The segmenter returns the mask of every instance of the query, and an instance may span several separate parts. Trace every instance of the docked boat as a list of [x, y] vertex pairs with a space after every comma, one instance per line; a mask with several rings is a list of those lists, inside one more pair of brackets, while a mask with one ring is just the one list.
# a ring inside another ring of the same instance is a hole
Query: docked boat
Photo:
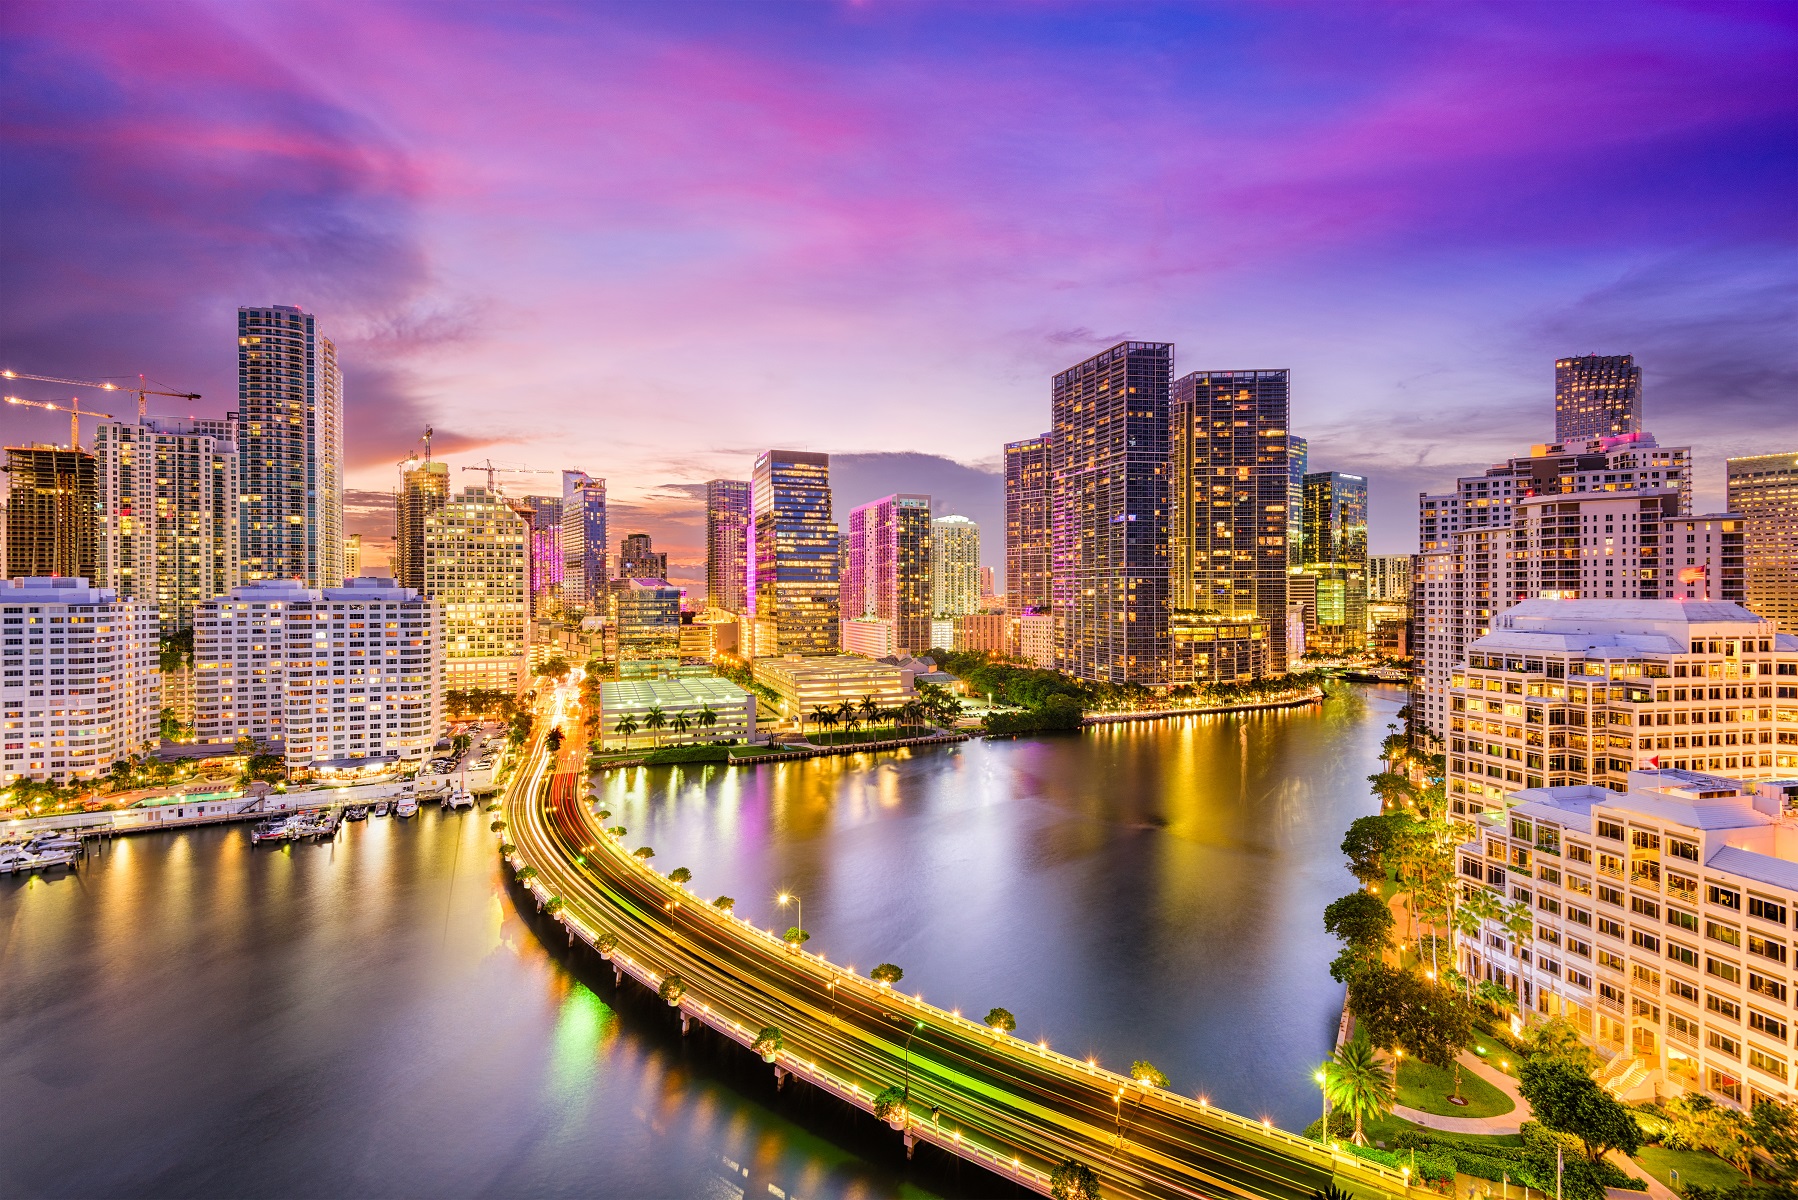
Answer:
[[42, 870], [58, 866], [73, 866], [78, 856], [76, 850], [64, 848], [48, 849], [40, 853], [33, 853], [16, 843], [0, 846], [0, 873], [9, 874]]
[[458, 786], [451, 789], [445, 796], [441, 805], [446, 809], [459, 809], [473, 806], [474, 800], [472, 794], [462, 787]]
[[390, 802], [384, 799], [377, 802], [373, 805], [372, 815], [376, 817], [384, 817], [389, 815], [390, 807]]
[[393, 811], [395, 816], [403, 818], [415, 816], [419, 810], [419, 803], [417, 797], [409, 794], [401, 797], [395, 801]]
[[335, 810], [325, 809], [315, 813], [298, 825], [295, 836], [301, 838], [310, 838], [316, 840], [327, 840], [335, 836], [338, 831], [340, 819]]
[[253, 844], [260, 844], [265, 842], [290, 840], [296, 836], [299, 825], [298, 815], [289, 814], [260, 823], [253, 828], [251, 838]]
[[51, 833], [42, 833], [24, 843], [23, 848], [26, 853], [36, 857], [66, 851], [78, 856], [82, 853], [83, 848], [79, 839], [65, 834]]
[[350, 821], [360, 821], [366, 819], [369, 814], [369, 807], [365, 805], [353, 805], [346, 808], [344, 812], [345, 818]]

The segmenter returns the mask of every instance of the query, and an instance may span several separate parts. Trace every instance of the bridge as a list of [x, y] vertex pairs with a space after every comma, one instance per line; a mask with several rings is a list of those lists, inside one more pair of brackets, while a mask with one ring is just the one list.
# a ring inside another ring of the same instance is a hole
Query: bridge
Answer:
[[930, 1144], [1038, 1193], [1051, 1193], [1050, 1172], [1069, 1158], [1093, 1171], [1106, 1198], [1259, 1197], [1308, 1200], [1329, 1183], [1355, 1197], [1423, 1196], [1405, 1176], [1319, 1143], [1004, 1034], [787, 944], [774, 934], [710, 905], [649, 867], [603, 829], [583, 791], [585, 744], [572, 736], [559, 755], [549, 752], [541, 731], [558, 719], [566, 729], [580, 729], [572, 695], [563, 688], [547, 700], [550, 708], [502, 800], [509, 867], [566, 932], [608, 959], [619, 982], [628, 976], [655, 992], [674, 974], [686, 987], [673, 1000], [685, 1032], [696, 1022], [754, 1051], [760, 1031], [772, 1025], [782, 1035], [779, 1050], [760, 1047], [781, 1085], [800, 1080], [870, 1113], [888, 1087], [904, 1088], [905, 1103], [885, 1115], [910, 1154], [919, 1142]]

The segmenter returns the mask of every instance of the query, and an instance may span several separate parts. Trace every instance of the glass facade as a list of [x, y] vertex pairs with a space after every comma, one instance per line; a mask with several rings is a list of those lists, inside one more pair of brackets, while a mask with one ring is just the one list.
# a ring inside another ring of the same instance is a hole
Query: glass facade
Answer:
[[750, 604], [755, 616], [755, 655], [835, 654], [839, 645], [839, 613], [838, 530], [833, 518], [828, 455], [772, 449], [757, 457], [751, 481], [754, 525]]

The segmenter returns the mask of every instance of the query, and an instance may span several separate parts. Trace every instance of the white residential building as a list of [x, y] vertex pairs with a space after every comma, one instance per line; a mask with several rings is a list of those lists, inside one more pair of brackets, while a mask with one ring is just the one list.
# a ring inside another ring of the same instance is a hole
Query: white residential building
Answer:
[[1048, 613], [1025, 613], [1016, 618], [1017, 654], [1041, 669], [1054, 669], [1056, 634], [1053, 614]]
[[1452, 810], [1463, 815], [1504, 808], [1522, 790], [1578, 784], [1619, 787], [1632, 769], [1660, 765], [1752, 780], [1798, 770], [1798, 637], [1778, 633], [1774, 623], [1734, 603], [1694, 600], [1561, 600], [1538, 598], [1520, 603], [1495, 618], [1490, 633], [1473, 641], [1448, 686], [1447, 789]]
[[115, 589], [93, 587], [82, 577], [25, 577], [0, 583], [0, 672], [0, 703], [3, 707], [4, 750], [0, 752], [0, 786], [25, 778], [62, 782], [104, 774], [114, 762], [155, 748], [159, 738], [160, 688], [157, 609], [153, 603], [119, 599]]
[[1565, 1017], [1612, 1061], [1598, 1076], [1615, 1094], [1630, 1100], [1694, 1090], [1743, 1108], [1761, 1099], [1793, 1102], [1793, 1001], [1798, 991], [1792, 972], [1798, 945], [1798, 779], [1750, 783], [1687, 770], [1645, 768], [1630, 771], [1618, 790], [1586, 784], [1521, 790], [1508, 813], [1479, 820], [1480, 836], [1460, 849], [1459, 869], [1465, 888], [1484, 887], [1509, 904], [1533, 910], [1535, 926], [1523, 937], [1490, 921], [1474, 936], [1461, 936], [1457, 960], [1467, 976], [1499, 982], [1516, 993], [1526, 1014]]
[[285, 752], [290, 769], [358, 758], [389, 758], [415, 762], [427, 756], [443, 730], [445, 672], [441, 606], [383, 578], [357, 578], [340, 588], [310, 589], [286, 582], [247, 584], [200, 607], [195, 624], [196, 732], [201, 742], [232, 743], [247, 736]]
[[191, 626], [194, 607], [238, 584], [239, 468], [236, 419], [144, 419], [135, 422], [111, 421], [96, 425], [94, 436], [98, 497], [99, 585], [117, 590], [121, 598], [155, 602], [164, 635]]
[[[500, 496], [478, 486], [449, 497], [424, 519], [424, 593], [442, 606], [449, 689], [489, 689], [516, 695], [526, 683], [526, 655], [530, 597], [529, 545], [531, 525]], [[591, 592], [583, 603], [586, 612], [605, 596], [603, 588]]]
[[[933, 519], [930, 524], [932, 615], [940, 619], [973, 614], [980, 611], [979, 561], [980, 557], [980, 530], [978, 524], [963, 516], [952, 515]], [[948, 646], [946, 642], [936, 642], [933, 636], [933, 645]]]

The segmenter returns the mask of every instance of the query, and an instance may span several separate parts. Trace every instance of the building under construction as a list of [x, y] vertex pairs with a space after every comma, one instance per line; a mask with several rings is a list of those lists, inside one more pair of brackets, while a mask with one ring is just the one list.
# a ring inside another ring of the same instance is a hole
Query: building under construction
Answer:
[[87, 451], [44, 445], [7, 447], [8, 497], [6, 512], [5, 567], [9, 578], [56, 576], [94, 578], [98, 575], [98, 498], [96, 458]]

